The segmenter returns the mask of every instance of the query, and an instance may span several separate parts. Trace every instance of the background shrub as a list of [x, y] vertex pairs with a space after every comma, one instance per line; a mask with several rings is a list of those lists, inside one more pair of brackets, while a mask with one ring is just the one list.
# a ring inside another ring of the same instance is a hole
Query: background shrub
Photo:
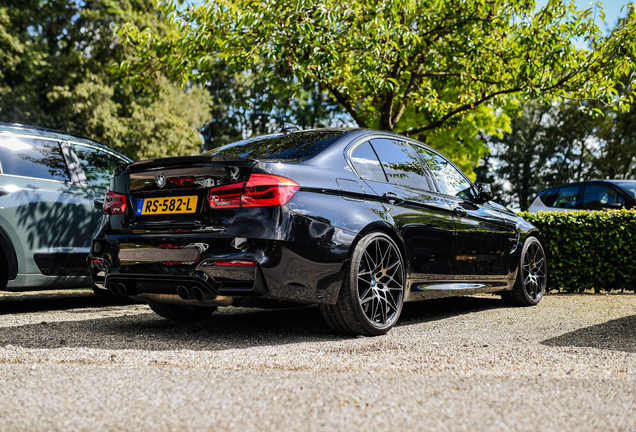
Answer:
[[617, 290], [635, 290], [636, 283], [636, 210], [615, 210], [613, 211], [595, 211], [519, 213], [522, 217], [536, 226], [542, 233], [546, 241], [548, 262], [548, 290], [557, 290], [571, 292], [578, 292], [593, 288], [594, 292]]

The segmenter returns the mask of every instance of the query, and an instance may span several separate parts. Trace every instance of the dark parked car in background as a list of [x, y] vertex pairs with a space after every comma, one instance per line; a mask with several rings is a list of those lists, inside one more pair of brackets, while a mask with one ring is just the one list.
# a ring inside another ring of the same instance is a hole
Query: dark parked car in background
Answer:
[[493, 201], [488, 188], [474, 185], [454, 164], [432, 148], [400, 135], [363, 129], [326, 129], [303, 131], [284, 129], [282, 133], [250, 139], [224, 146], [199, 156], [177, 157], [136, 162], [117, 167], [104, 206], [104, 224], [93, 242], [89, 260], [95, 286], [147, 302], [158, 315], [175, 320], [205, 319], [220, 305], [272, 307], [290, 304], [318, 304], [328, 325], [338, 332], [369, 335], [384, 334], [397, 323], [404, 302], [475, 293], [498, 293], [518, 305], [537, 305], [545, 291], [547, 266], [542, 237], [535, 227]]
[[636, 207], [636, 180], [591, 180], [587, 181], [566, 184], [554, 187], [538, 193], [528, 211], [532, 212], [543, 211], [599, 210], [607, 210], [624, 208], [629, 209]]
[[99, 226], [102, 216], [101, 206], [115, 166], [132, 161], [128, 158], [95, 141], [63, 132], [28, 126], [0, 123], [0, 290], [16, 291], [38, 289], [85, 287], [91, 286], [91, 280], [86, 261], [92, 238]]

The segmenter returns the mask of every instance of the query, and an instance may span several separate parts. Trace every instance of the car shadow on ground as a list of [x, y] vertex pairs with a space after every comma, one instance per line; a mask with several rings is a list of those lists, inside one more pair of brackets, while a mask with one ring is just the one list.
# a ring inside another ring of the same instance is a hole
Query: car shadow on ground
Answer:
[[[0, 328], [0, 345], [10, 345], [28, 348], [60, 348], [73, 347], [110, 349], [177, 350], [181, 349], [210, 351], [247, 348], [257, 346], [272, 346], [297, 343], [344, 340], [352, 337], [335, 334], [325, 324], [317, 306], [272, 310], [237, 308], [221, 308], [208, 319], [197, 322], [180, 322], [163, 319], [153, 313], [144, 305], [99, 307], [100, 300], [77, 296], [70, 300], [72, 308], [91, 308], [95, 311], [72, 310], [73, 314], [87, 313], [102, 317], [83, 320], [63, 321], [48, 320], [38, 323]], [[445, 319], [455, 316], [506, 306], [501, 300], [495, 297], [465, 297], [430, 300], [418, 303], [406, 303], [398, 327]], [[69, 304], [61, 308], [62, 299], [44, 299], [40, 302], [33, 300], [20, 304], [20, 313], [55, 311], [69, 308]], [[0, 301], [0, 311], [14, 308]]]
[[0, 315], [23, 313], [29, 313], [66, 310], [71, 309], [89, 308], [113, 305], [128, 305], [137, 303], [130, 299], [125, 297], [99, 298], [90, 290], [74, 290], [73, 292], [65, 293], [42, 291], [14, 294], [0, 294]]
[[543, 345], [555, 347], [583, 347], [636, 353], [636, 315], [632, 315], [584, 328], [542, 341]]

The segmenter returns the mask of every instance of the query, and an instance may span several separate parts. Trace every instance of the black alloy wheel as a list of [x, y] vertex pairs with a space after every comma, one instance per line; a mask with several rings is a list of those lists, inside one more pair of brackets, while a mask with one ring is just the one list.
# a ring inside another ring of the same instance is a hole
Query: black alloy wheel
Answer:
[[198, 321], [207, 319], [218, 307], [208, 307], [186, 306], [176, 304], [157, 302], [148, 302], [151, 309], [157, 314], [164, 318], [179, 321]]
[[385, 233], [373, 232], [361, 239], [352, 255], [348, 274], [343, 285], [336, 305], [321, 305], [320, 310], [327, 324], [333, 329], [341, 333], [372, 336], [386, 334], [398, 321], [403, 306], [406, 277], [403, 257], [395, 242]]
[[513, 304], [525, 306], [532, 306], [538, 304], [545, 293], [547, 282], [547, 263], [544, 248], [536, 237], [529, 237], [524, 244], [521, 255], [521, 259], [516, 281], [512, 291], [502, 292], [502, 297]]

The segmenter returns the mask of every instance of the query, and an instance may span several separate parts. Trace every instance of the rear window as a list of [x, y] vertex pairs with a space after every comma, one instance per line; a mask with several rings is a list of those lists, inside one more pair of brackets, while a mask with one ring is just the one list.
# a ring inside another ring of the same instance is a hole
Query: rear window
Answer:
[[264, 160], [279, 160], [299, 162], [307, 160], [317, 155], [348, 132], [346, 131], [320, 130], [298, 132], [271, 137], [259, 137], [223, 146], [203, 154], [210, 155], [230, 156]]
[[0, 136], [0, 161], [3, 174], [15, 175], [35, 178], [47, 180], [69, 181], [69, 176], [66, 163], [58, 142], [46, 140]]
[[632, 181], [625, 181], [623, 182], [617, 182], [616, 184], [622, 189], [630, 195], [631, 197], [636, 199], [636, 182]]

